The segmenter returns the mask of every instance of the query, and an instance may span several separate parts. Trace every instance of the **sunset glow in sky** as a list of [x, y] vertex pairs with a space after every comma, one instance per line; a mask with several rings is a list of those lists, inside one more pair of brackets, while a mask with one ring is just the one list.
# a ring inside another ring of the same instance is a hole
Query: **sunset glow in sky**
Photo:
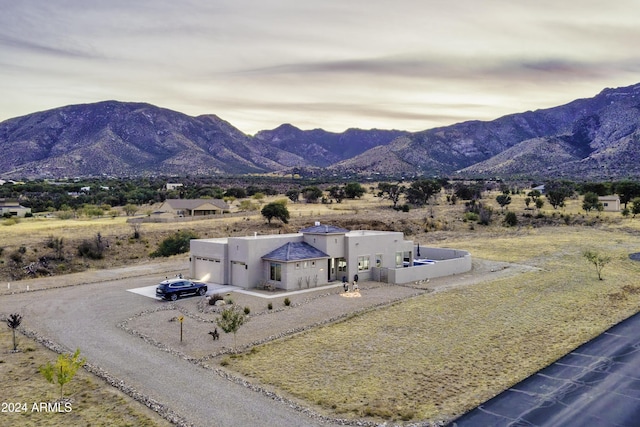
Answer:
[[453, 0], [307, 0], [126, 0], [95, 1], [91, 0], [0, 0], [0, 120], [67, 105], [110, 100], [146, 102], [192, 115], [215, 114], [249, 135], [287, 122], [303, 129], [320, 128], [339, 132], [351, 127], [412, 130], [416, 131], [472, 119], [490, 120], [507, 114], [561, 105], [577, 98], [592, 97], [606, 87], [626, 86], [640, 82], [640, 3], [636, 0], [599, 1]]

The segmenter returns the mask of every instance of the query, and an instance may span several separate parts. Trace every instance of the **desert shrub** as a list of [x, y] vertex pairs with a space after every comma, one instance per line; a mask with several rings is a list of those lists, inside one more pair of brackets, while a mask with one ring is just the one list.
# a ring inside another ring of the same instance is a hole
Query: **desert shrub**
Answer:
[[9, 257], [14, 263], [19, 265], [22, 264], [23, 260], [23, 254], [18, 251], [13, 251], [9, 256]]
[[220, 300], [224, 300], [223, 296], [219, 294], [214, 294], [210, 297], [209, 301], [209, 305], [215, 305], [216, 302]]
[[250, 311], [250, 307], [246, 306], [244, 308], [244, 313], [245, 315], [249, 315], [251, 310]]
[[6, 219], [8, 219], [12, 218], [12, 214], [8, 212], [4, 212], [6, 213], [3, 213], [3, 217]]
[[507, 212], [504, 219], [504, 224], [508, 226], [515, 226], [518, 224], [518, 220], [517, 215], [513, 212]]
[[33, 213], [29, 212], [26, 212], [25, 214], [25, 218], [31, 218], [33, 217]]
[[70, 211], [61, 211], [56, 214], [57, 218], [63, 220], [67, 220], [73, 218], [75, 215], [73, 211], [69, 210]]
[[490, 207], [485, 207], [481, 202], [474, 200], [465, 203], [465, 213], [474, 213], [478, 216], [478, 220], [479, 224], [484, 225], [488, 225], [491, 223], [491, 219], [493, 212]]
[[273, 305], [270, 301], [267, 306], [268, 310], [272, 310], [273, 309]]
[[14, 217], [10, 217], [6, 219], [5, 218], [2, 222], [2, 225], [7, 226], [15, 225], [16, 224], [20, 222], [18, 218]]
[[232, 298], [228, 297], [224, 299], [225, 303], [229, 305], [233, 305], [234, 304], [234, 300]]
[[470, 221], [474, 221], [472, 222], [478, 221], [479, 217], [477, 213], [473, 212], [466, 212], [464, 215], [463, 219], [465, 222]]
[[77, 249], [80, 256], [85, 257], [96, 260], [104, 258], [103, 252], [100, 248], [96, 246], [94, 242], [87, 240], [85, 240], [79, 244]]
[[479, 223], [482, 225], [488, 225], [491, 223], [492, 217], [493, 212], [491, 208], [486, 207], [482, 207], [480, 210], [479, 215]]
[[286, 306], [290, 306], [291, 302], [291, 301], [287, 296], [284, 300], [284, 305]]
[[198, 237], [193, 231], [177, 231], [175, 234], [163, 240], [159, 245], [158, 249], [150, 254], [151, 257], [166, 257], [188, 252], [190, 249], [190, 240]]

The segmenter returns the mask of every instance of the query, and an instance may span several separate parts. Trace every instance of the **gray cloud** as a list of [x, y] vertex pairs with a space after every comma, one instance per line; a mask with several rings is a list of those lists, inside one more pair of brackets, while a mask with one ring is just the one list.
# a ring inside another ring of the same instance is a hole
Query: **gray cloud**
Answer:
[[0, 119], [72, 103], [117, 99], [149, 102], [193, 115], [214, 113], [249, 132], [286, 123], [337, 130], [349, 126], [421, 129], [468, 119], [488, 119], [523, 110], [548, 107], [598, 93], [605, 86], [613, 87], [637, 83], [640, 60], [636, 45], [640, 32], [633, 11], [636, 0], [622, 0], [609, 4], [588, 0], [521, 2], [502, 0], [444, 2], [440, 0], [398, 0], [394, 2], [366, 2], [362, 0], [327, 0], [320, 2], [242, 0], [207, 2], [195, 0], [115, 0], [107, 2], [22, 0], [18, 2], [3, 1], [0, 23]]

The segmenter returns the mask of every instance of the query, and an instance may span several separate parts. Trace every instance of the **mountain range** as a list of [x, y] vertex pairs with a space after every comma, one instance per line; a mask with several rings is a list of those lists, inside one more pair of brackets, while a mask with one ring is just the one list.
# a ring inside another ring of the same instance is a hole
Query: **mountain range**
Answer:
[[288, 173], [299, 172], [336, 175], [426, 176], [554, 178], [605, 180], [640, 177], [640, 85], [604, 90], [592, 98], [576, 100], [562, 106], [508, 115], [491, 121], [471, 121], [420, 131], [348, 129], [340, 134], [319, 129], [303, 130], [287, 124], [249, 136], [215, 115], [190, 116], [148, 104], [112, 101], [67, 106], [10, 119], [0, 123], [0, 177], [18, 179], [73, 177], [80, 176], [154, 176], [217, 175], [279, 172]]

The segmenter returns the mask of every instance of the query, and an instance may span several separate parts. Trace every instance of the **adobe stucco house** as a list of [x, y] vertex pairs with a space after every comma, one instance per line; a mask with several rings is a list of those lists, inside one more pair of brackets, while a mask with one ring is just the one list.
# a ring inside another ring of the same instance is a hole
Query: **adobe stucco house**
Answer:
[[13, 216], [21, 217], [25, 217], [26, 214], [31, 213], [31, 208], [25, 207], [19, 204], [18, 200], [12, 199], [6, 199], [2, 198], [0, 201], [0, 216], [5, 214], [9, 214]]
[[229, 206], [221, 199], [166, 199], [164, 203], [159, 207], [158, 212], [170, 213], [177, 216], [187, 217], [188, 216], [201, 216], [218, 214], [223, 213], [229, 210]]
[[[316, 223], [316, 225], [303, 229], [299, 233], [191, 240], [190, 276], [195, 279], [210, 283], [238, 286], [247, 289], [270, 286], [278, 289], [291, 290], [311, 288], [342, 280], [344, 276], [351, 282], [357, 273], [360, 281], [371, 280], [397, 284], [466, 272], [471, 269], [471, 256], [467, 251], [421, 247], [416, 247], [412, 241], [405, 240], [402, 232], [363, 230], [351, 231], [338, 227]], [[415, 260], [418, 249], [421, 259]]]
[[604, 211], [617, 212], [621, 211], [621, 204], [619, 196], [615, 195], [609, 195], [607, 196], [599, 196], [598, 199], [600, 203], [602, 203]]

